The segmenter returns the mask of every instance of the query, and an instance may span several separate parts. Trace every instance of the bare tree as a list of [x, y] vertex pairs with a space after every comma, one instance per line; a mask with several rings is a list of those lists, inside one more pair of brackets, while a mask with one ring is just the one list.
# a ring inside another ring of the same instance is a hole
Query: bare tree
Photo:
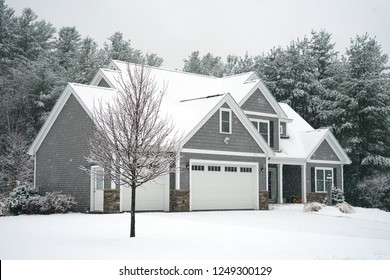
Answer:
[[89, 142], [90, 150], [89, 161], [99, 165], [104, 168], [104, 174], [109, 176], [117, 185], [124, 185], [131, 188], [131, 214], [130, 237], [135, 237], [135, 223], [136, 189], [147, 182], [169, 172], [169, 167], [175, 160], [176, 151], [178, 142], [173, 134], [174, 127], [167, 117], [161, 116], [161, 104], [166, 91], [165, 85], [160, 89], [151, 74], [150, 69], [142, 65], [132, 67], [128, 64], [127, 73], [122, 73], [117, 82], [117, 93], [110, 102], [102, 103], [94, 114], [96, 129], [94, 136]]
[[29, 143], [21, 133], [15, 132], [11, 132], [6, 134], [2, 140], [3, 148], [0, 147], [0, 191], [9, 191], [21, 184], [32, 184], [33, 180], [33, 161], [32, 157], [27, 154]]

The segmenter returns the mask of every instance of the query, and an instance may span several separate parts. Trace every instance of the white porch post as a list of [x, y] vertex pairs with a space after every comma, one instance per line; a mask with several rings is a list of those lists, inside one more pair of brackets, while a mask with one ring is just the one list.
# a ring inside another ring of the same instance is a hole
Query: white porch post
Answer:
[[305, 162], [302, 166], [301, 164], [301, 179], [302, 185], [301, 183], [302, 187], [302, 199], [303, 203], [305, 203], [307, 202], [306, 193], [307, 192], [306, 187], [306, 164]]
[[340, 179], [338, 180], [341, 180], [341, 189], [343, 193], [344, 191], [344, 182], [343, 169], [343, 165], [341, 165]]
[[277, 165], [278, 169], [278, 203], [282, 204], [283, 202], [283, 164], [279, 164]]
[[177, 152], [176, 157], [175, 175], [175, 189], [178, 190], [180, 189], [180, 152]]

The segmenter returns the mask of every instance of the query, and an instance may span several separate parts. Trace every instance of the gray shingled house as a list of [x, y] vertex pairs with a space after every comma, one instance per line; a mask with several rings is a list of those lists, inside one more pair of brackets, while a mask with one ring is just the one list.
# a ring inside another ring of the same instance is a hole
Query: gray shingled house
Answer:
[[[168, 83], [167, 94], [162, 105], [162, 111], [172, 118], [178, 133], [184, 135], [176, 161], [176, 166], [186, 166], [137, 189], [137, 210], [156, 211], [181, 211], [235, 209], [268, 209], [268, 203], [304, 202], [323, 199], [329, 187], [343, 188], [343, 166], [351, 161], [329, 129], [314, 129], [287, 104], [278, 103], [258, 76], [252, 72], [220, 78], [192, 74], [183, 72], [151, 67], [151, 73], [157, 84]], [[128, 211], [130, 207], [130, 191], [125, 186], [115, 190], [115, 185], [106, 178], [87, 174], [79, 169], [81, 165], [99, 172], [100, 167], [89, 164], [85, 159], [88, 154], [87, 139], [93, 135], [94, 127], [93, 112], [98, 100], [110, 99], [116, 92], [117, 78], [127, 70], [127, 63], [113, 60], [106, 69], [100, 69], [89, 85], [69, 84], [63, 92], [29, 150], [35, 161], [34, 185], [42, 191], [60, 191], [74, 196], [78, 203], [78, 211]], [[199, 98], [213, 95], [213, 98]]]

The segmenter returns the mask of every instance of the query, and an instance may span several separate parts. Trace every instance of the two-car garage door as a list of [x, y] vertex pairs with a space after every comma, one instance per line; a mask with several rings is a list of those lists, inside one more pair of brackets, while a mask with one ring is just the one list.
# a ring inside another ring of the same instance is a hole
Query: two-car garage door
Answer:
[[190, 200], [191, 210], [195, 210], [250, 209], [258, 209], [258, 163], [228, 162], [218, 162], [191, 160], [190, 165]]

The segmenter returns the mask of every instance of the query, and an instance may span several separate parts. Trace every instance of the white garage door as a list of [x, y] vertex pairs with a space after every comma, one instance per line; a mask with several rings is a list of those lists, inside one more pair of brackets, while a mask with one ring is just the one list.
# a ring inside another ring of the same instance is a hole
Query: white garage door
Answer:
[[[154, 180], [147, 183], [137, 188], [136, 193], [136, 211], [169, 211], [169, 175], [164, 175], [159, 177]], [[122, 186], [121, 189], [120, 201], [121, 211], [131, 211], [131, 189], [124, 186]]]
[[191, 210], [243, 209], [258, 209], [258, 192], [257, 183], [258, 169], [256, 163], [225, 162], [191, 161], [190, 174], [190, 182]]

